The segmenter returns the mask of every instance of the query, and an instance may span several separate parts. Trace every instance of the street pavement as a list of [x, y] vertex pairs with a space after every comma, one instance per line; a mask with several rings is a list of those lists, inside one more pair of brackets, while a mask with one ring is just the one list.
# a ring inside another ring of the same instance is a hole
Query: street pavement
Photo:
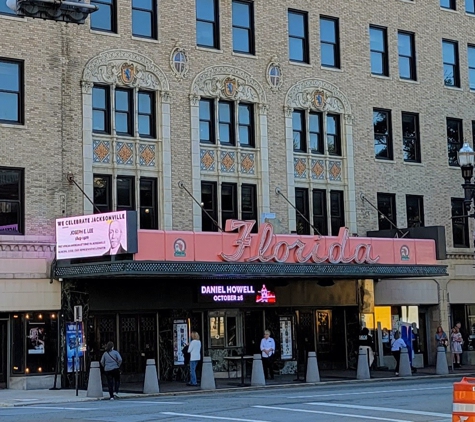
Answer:
[[[355, 383], [356, 384], [395, 381], [402, 379], [401, 377], [395, 377], [393, 372], [385, 370], [377, 370], [371, 371], [371, 379], [363, 380], [356, 380], [356, 370], [320, 370], [320, 383], [305, 383], [301, 375], [284, 375], [276, 376], [274, 380], [268, 380], [265, 387], [250, 386], [249, 377], [245, 381], [247, 386], [240, 386], [240, 379], [216, 378], [216, 391], [227, 393], [238, 390], [243, 391], [249, 390], [272, 389], [287, 387], [301, 388], [305, 386], [345, 384]], [[0, 407], [8, 407], [31, 406], [42, 404], [62, 404], [101, 400], [101, 399], [86, 397], [86, 390], [78, 390], [78, 396], [75, 389], [65, 389], [53, 390], [49, 389], [35, 390], [22, 390], [0, 389]], [[210, 391], [202, 390], [198, 387], [189, 387], [184, 382], [177, 381], [173, 382], [160, 382], [160, 392], [156, 394], [142, 394], [142, 384], [121, 384], [120, 399], [130, 399], [167, 396], [175, 396], [200, 393], [209, 393]], [[455, 382], [459, 381], [464, 377], [475, 377], [475, 366], [465, 366], [460, 369], [453, 370], [447, 375], [437, 375], [434, 367], [418, 369], [412, 376], [406, 379], [418, 380], [441, 379], [451, 379]], [[104, 389], [103, 401], [108, 399], [107, 388]]]

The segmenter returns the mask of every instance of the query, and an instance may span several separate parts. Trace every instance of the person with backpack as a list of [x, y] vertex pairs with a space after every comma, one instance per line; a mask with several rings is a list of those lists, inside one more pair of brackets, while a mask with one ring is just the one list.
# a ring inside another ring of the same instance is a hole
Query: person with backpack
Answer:
[[120, 367], [122, 363], [122, 358], [118, 351], [114, 350], [114, 342], [109, 341], [106, 346], [105, 352], [103, 354], [100, 362], [104, 370], [107, 379], [109, 395], [111, 400], [117, 399], [120, 385]]
[[403, 339], [400, 337], [400, 333], [401, 332], [397, 331], [394, 333], [394, 337], [391, 343], [391, 351], [396, 361], [395, 374], [397, 377], [399, 374], [400, 356], [402, 348], [406, 348], [407, 346]]

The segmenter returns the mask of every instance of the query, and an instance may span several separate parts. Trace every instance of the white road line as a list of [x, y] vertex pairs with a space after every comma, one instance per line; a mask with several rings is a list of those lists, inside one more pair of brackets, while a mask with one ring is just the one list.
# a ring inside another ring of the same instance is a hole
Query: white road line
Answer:
[[358, 415], [341, 413], [321, 411], [316, 411], [300, 409], [285, 408], [281, 407], [265, 406], [261, 406], [257, 405], [252, 407], [259, 408], [277, 410], [282, 410], [296, 412], [318, 414], [337, 416], [356, 418], [360, 419], [369, 420], [374, 420], [390, 422], [411, 422], [413, 421], [406, 420], [396, 419], [377, 417], [362, 415]]
[[357, 395], [377, 394], [384, 393], [402, 392], [411, 391], [421, 391], [430, 390], [449, 389], [453, 389], [453, 386], [445, 386], [443, 387], [417, 388], [409, 389], [394, 389], [388, 390], [366, 391], [359, 392], [343, 393], [338, 393], [322, 394], [316, 395], [294, 396], [290, 396], [286, 398], [293, 399], [307, 398], [330, 397], [338, 396]]
[[364, 410], [383, 411], [388, 411], [396, 413], [417, 415], [428, 416], [440, 417], [445, 418], [452, 417], [452, 414], [448, 414], [432, 412], [421, 411], [415, 410], [407, 410], [399, 408], [390, 408], [382, 407], [366, 406], [350, 404], [327, 403], [319, 402], [315, 402], [311, 403], [304, 403], [308, 405], [323, 406], [342, 408], [347, 408]]
[[57, 410], [74, 410], [79, 411], [94, 410], [98, 410], [94, 408], [73, 407], [56, 407], [50, 406], [52, 407], [46, 406], [24, 406], [26, 407], [22, 407], [22, 409], [38, 409]]
[[[247, 422], [268, 422], [270, 421], [266, 421], [251, 419], [247, 419], [235, 418], [225, 417], [209, 416], [205, 415], [189, 414], [182, 413], [168, 412], [161, 412], [161, 414], [173, 416], [183, 416], [191, 418], [211, 419], [218, 420], [232, 421]], [[403, 422], [407, 422], [409, 421], [405, 421]]]
[[[178, 402], [160, 401], [149, 401], [131, 400], [124, 400], [126, 404], [127, 403], [148, 404], [167, 404], [171, 405], [180, 404], [184, 404], [184, 402]], [[120, 398], [119, 401], [121, 400]]]

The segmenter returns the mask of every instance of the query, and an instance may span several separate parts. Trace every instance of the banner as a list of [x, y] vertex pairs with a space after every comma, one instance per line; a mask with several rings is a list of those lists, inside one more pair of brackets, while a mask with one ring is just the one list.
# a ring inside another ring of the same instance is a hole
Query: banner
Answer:
[[[74, 372], [76, 369], [74, 364], [76, 355], [76, 322], [70, 322], [66, 324], [66, 334], [67, 368], [67, 372]], [[85, 350], [85, 344], [83, 338], [83, 322], [78, 323], [78, 337], [79, 341], [78, 348], [78, 359], [76, 363], [77, 369], [80, 370], [80, 359], [83, 355]]]
[[45, 323], [29, 322], [28, 325], [28, 354], [45, 354]]

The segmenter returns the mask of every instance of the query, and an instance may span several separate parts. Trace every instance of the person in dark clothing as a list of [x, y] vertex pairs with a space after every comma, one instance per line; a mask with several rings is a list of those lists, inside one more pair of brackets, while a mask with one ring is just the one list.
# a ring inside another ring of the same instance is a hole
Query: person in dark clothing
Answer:
[[107, 343], [105, 352], [102, 356], [100, 363], [104, 368], [104, 370], [107, 380], [110, 399], [111, 400], [117, 399], [120, 385], [120, 367], [122, 363], [122, 358], [118, 351], [114, 350], [114, 343], [110, 341]]
[[370, 333], [368, 328], [364, 327], [361, 331], [359, 337], [359, 348], [365, 348], [368, 356], [368, 367], [371, 368], [373, 364], [374, 360], [374, 344], [373, 337]]

